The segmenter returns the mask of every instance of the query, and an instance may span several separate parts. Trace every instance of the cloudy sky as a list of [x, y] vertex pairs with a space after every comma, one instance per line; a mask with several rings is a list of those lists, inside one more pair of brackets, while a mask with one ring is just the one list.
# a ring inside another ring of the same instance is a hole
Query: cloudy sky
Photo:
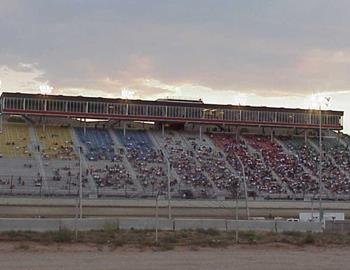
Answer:
[[0, 69], [1, 91], [39, 92], [40, 85], [46, 84], [52, 86], [54, 94], [64, 94], [120, 97], [123, 93], [138, 98], [154, 99], [168, 96], [202, 98], [207, 102], [310, 108], [315, 105], [311, 98], [317, 95], [331, 96], [330, 109], [345, 110], [345, 130], [350, 133], [350, 0], [249, 0], [127, 0], [94, 1], [82, 0], [0, 0]]

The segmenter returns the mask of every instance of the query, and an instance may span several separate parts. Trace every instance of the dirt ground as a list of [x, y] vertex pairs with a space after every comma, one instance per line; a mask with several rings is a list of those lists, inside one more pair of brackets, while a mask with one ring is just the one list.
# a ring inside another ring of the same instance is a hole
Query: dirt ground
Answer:
[[203, 270], [244, 269], [275, 270], [279, 269], [288, 270], [301, 269], [305, 270], [312, 269], [349, 269], [350, 261], [350, 250], [346, 247], [331, 247], [327, 248], [311, 246], [299, 247], [278, 244], [264, 245], [246, 245], [222, 249], [204, 248], [179, 248], [169, 251], [140, 250], [125, 247], [111, 250], [107, 247], [88, 245], [52, 245], [48, 246], [30, 243], [14, 243], [10, 242], [0, 244], [0, 269], [9, 270], [59, 270], [63, 269], [76, 270], [113, 270], [117, 269], [130, 270], [146, 269], [159, 270], [173, 270], [178, 269], [185, 270], [199, 269]]

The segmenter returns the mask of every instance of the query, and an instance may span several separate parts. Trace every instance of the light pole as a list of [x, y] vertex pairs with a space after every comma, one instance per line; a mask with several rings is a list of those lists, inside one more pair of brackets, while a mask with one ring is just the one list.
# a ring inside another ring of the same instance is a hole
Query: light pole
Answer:
[[324, 97], [321, 99], [319, 99], [319, 155], [320, 153], [319, 158], [319, 222], [322, 222], [324, 216], [322, 204], [322, 196], [321, 198], [322, 192], [322, 168], [323, 158], [322, 139], [322, 103], [326, 103], [324, 104], [328, 107], [330, 101], [330, 97]]
[[167, 180], [168, 196], [168, 218], [170, 219], [172, 218], [171, 207], [171, 194], [170, 177], [170, 163], [167, 159]]
[[155, 228], [155, 242], [158, 243], [158, 234], [159, 220], [158, 207], [158, 203], [159, 191], [157, 191], [156, 198], [156, 204], [155, 213], [155, 217], [156, 221], [155, 219], [156, 224], [154, 225], [156, 225]]
[[321, 103], [319, 106], [319, 147], [320, 151], [319, 160], [319, 222], [322, 222], [323, 218], [322, 198], [322, 157], [322, 118]]
[[231, 183], [230, 189], [232, 197], [232, 200], [235, 200], [235, 242], [238, 243], [238, 232], [239, 228], [238, 221], [238, 199], [240, 192], [240, 183], [232, 182], [234, 183]]
[[82, 163], [81, 150], [81, 146], [79, 146], [79, 218], [82, 219], [82, 206], [83, 208], [82, 201], [83, 194], [82, 191]]

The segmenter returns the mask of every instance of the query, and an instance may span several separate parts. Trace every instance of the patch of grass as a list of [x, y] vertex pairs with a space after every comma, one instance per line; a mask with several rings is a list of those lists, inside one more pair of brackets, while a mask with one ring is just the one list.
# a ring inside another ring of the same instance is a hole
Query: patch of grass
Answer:
[[303, 240], [303, 244], [313, 244], [315, 243], [315, 239], [314, 235], [310, 232], [307, 232], [304, 236]]
[[161, 242], [166, 243], [171, 243], [173, 244], [178, 242], [178, 241], [175, 234], [173, 232], [172, 234], [168, 234], [163, 237], [162, 236]]
[[5, 232], [2, 234], [12, 239], [16, 238], [17, 236], [18, 238], [18, 232], [14, 231], [9, 231]]
[[[159, 232], [159, 242], [155, 246], [155, 232], [152, 230], [121, 230], [112, 225], [106, 225], [103, 230], [85, 231], [81, 231], [78, 235], [78, 242], [83, 243], [97, 244], [102, 247], [108, 246], [111, 250], [123, 246], [128, 246], [137, 247], [142, 249], [152, 247], [158, 250], [170, 250], [177, 246], [187, 246], [192, 248], [207, 247], [225, 247], [236, 244], [236, 236], [234, 231], [202, 230], [160, 231]], [[284, 243], [298, 246], [307, 245], [316, 245], [320, 246], [335, 245], [342, 245], [350, 246], [350, 235], [346, 234], [326, 233], [313, 233], [287, 232], [279, 233], [248, 231], [239, 231], [239, 243], [244, 245], [249, 244]], [[0, 233], [0, 241], [9, 241], [21, 243], [39, 242], [45, 245], [49, 245], [53, 243], [71, 243], [75, 241], [75, 236], [74, 231], [63, 229], [58, 231], [41, 232], [19, 231], [10, 231]], [[16, 248], [24, 250], [27, 248], [19, 246]]]
[[103, 226], [103, 231], [110, 232], [114, 232], [119, 230], [119, 228], [116, 224], [112, 223], [105, 223]]
[[74, 239], [74, 232], [67, 229], [59, 229], [61, 230], [49, 232], [48, 235], [50, 240], [57, 243], [68, 243], [73, 241]]
[[257, 232], [251, 231], [249, 233], [248, 231], [247, 238], [248, 242], [251, 244], [256, 244], [261, 238], [261, 236], [256, 233]]

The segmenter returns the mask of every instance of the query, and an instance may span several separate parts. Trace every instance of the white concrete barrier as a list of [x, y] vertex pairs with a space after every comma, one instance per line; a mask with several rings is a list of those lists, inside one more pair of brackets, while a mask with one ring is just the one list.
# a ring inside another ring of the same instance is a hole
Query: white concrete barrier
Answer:
[[276, 221], [270, 220], [237, 220], [239, 221], [233, 220], [227, 220], [227, 229], [230, 230], [236, 230], [238, 227], [238, 230], [245, 231], [268, 231], [272, 232], [276, 231], [275, 222]]
[[[119, 218], [118, 221], [118, 227], [121, 229], [138, 229], [153, 230], [157, 227], [157, 222], [155, 218]], [[171, 220], [163, 218], [159, 218], [158, 221], [158, 228], [161, 230], [173, 230], [173, 220]]]
[[276, 232], [309, 232], [307, 231], [314, 232], [321, 232], [323, 231], [322, 226], [322, 224], [318, 222], [299, 222], [282, 221], [278, 220], [280, 221], [276, 221]]
[[227, 220], [219, 219], [174, 219], [174, 229], [176, 230], [191, 229], [214, 229], [223, 231], [227, 230], [226, 221]]
[[173, 230], [196, 229], [213, 229], [223, 231], [230, 231], [238, 229], [242, 231], [260, 231], [283, 232], [291, 231], [298, 232], [305, 232], [309, 231], [316, 232], [322, 232], [322, 227], [320, 223], [313, 222], [296, 222], [265, 220], [242, 220], [206, 219], [175, 219], [171, 220], [164, 218], [159, 218], [157, 223], [156, 219], [152, 218], [92, 218], [77, 220], [71, 218], [67, 219], [30, 219], [22, 218], [18, 219], [8, 218], [0, 218], [0, 231], [22, 231], [26, 230], [33, 231], [53, 231], [65, 228], [73, 231], [76, 228], [81, 231], [92, 230], [100, 230], [105, 228], [110, 225], [116, 228], [127, 229], [154, 230], [158, 224], [159, 230]]

